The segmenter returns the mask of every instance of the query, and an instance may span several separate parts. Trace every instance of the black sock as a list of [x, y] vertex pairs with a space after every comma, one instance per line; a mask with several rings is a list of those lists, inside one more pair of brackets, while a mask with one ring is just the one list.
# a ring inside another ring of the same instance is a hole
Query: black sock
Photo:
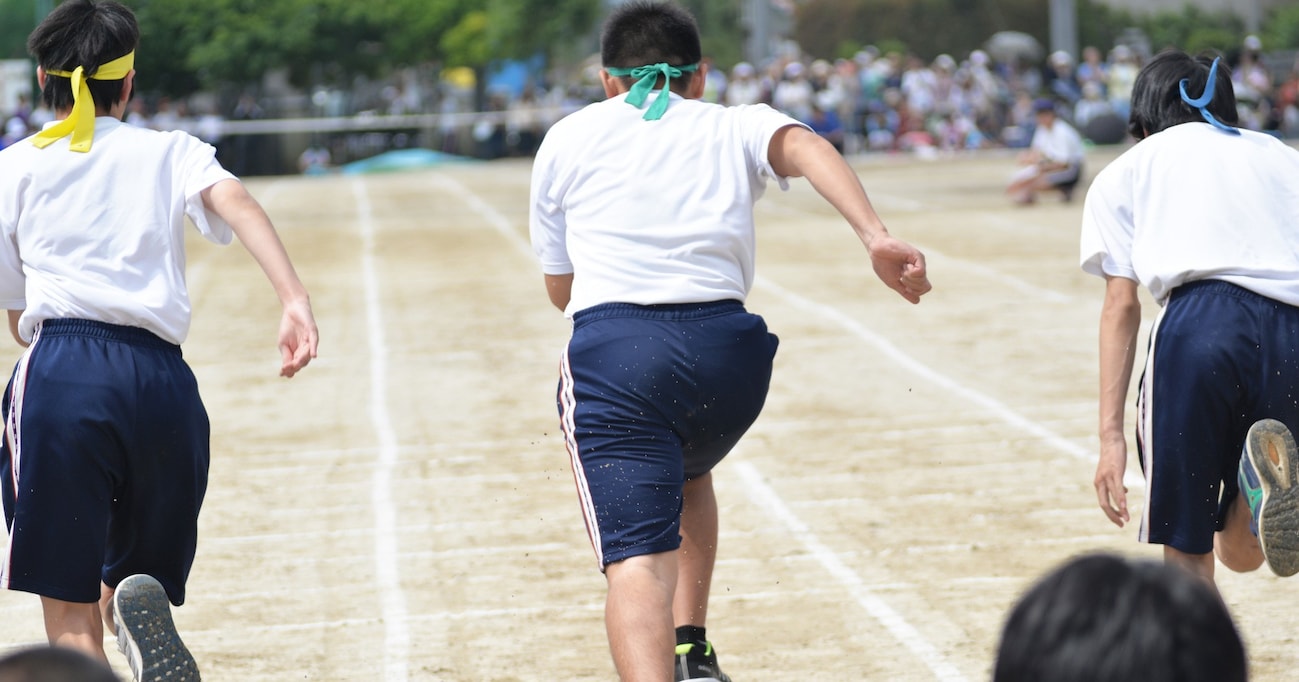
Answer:
[[689, 625], [676, 627], [675, 631], [678, 645], [690, 643], [703, 643], [707, 642], [705, 631], [705, 627]]

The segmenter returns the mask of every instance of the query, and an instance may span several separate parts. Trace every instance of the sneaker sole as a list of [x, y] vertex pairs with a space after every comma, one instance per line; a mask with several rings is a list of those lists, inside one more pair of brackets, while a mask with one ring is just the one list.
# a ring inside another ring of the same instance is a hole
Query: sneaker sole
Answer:
[[1267, 419], [1252, 425], [1246, 440], [1246, 454], [1259, 478], [1263, 494], [1258, 519], [1258, 536], [1261, 549], [1270, 568], [1276, 575], [1285, 577], [1299, 573], [1299, 482], [1296, 478], [1299, 473], [1299, 449], [1293, 436], [1287, 427], [1279, 421]]
[[118, 647], [126, 657], [137, 682], [200, 682], [200, 677], [196, 662], [178, 635], [171, 616], [170, 603], [164, 589], [156, 579], [145, 575], [133, 575], [121, 582], [114, 595], [114, 621], [117, 631]]

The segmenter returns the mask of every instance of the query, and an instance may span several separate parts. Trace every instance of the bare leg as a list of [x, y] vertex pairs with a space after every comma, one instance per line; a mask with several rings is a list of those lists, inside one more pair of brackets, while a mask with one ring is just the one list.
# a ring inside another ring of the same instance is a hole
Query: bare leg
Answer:
[[1250, 531], [1251, 514], [1243, 492], [1231, 504], [1227, 511], [1224, 529], [1215, 534], [1215, 551], [1218, 558], [1228, 569], [1238, 572], [1249, 572], [1257, 569], [1264, 563], [1264, 556], [1257, 537]]
[[1166, 564], [1180, 566], [1201, 577], [1216, 588], [1214, 580], [1214, 553], [1198, 554], [1190, 554], [1182, 552], [1170, 546], [1164, 545], [1164, 559]]
[[686, 482], [683, 493], [684, 499], [681, 527], [682, 544], [679, 551], [679, 578], [673, 600], [673, 614], [675, 627], [690, 625], [702, 627], [706, 625], [707, 611], [718, 540], [718, 513], [711, 472], [695, 479]]
[[51, 645], [77, 649], [107, 664], [107, 659], [103, 646], [103, 628], [99, 606], [95, 603], [81, 603], [64, 601], [42, 596], [41, 601], [48, 640]]
[[660, 682], [673, 679], [675, 636], [672, 619], [672, 601], [677, 581], [677, 552], [666, 552], [633, 557], [610, 565], [605, 569], [609, 587], [606, 605], [606, 629], [615, 665], [622, 682]]
[[113, 598], [115, 590], [101, 583], [101, 597], [98, 605], [101, 616], [107, 632], [114, 635], [116, 634], [116, 628], [113, 617]]

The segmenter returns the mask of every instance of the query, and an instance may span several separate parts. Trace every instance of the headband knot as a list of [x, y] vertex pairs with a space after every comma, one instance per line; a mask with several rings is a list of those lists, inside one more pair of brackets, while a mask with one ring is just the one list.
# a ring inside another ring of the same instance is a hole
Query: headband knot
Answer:
[[1220, 57], [1213, 60], [1206, 82], [1205, 90], [1199, 98], [1191, 98], [1186, 89], [1189, 82], [1189, 78], [1182, 79], [1179, 84], [1180, 96], [1185, 103], [1196, 108], [1204, 119], [1213, 126], [1229, 133], [1239, 135], [1239, 130], [1219, 121], [1208, 111], [1208, 106], [1214, 97], [1218, 65], [1221, 58]]
[[631, 68], [606, 67], [606, 72], [615, 77], [630, 77], [638, 79], [629, 91], [625, 101], [630, 104], [639, 108], [643, 105], [660, 77], [664, 78], [664, 85], [658, 96], [643, 116], [643, 120], [656, 120], [662, 117], [668, 106], [670, 82], [672, 78], [678, 78], [687, 72], [693, 72], [698, 69], [699, 63], [682, 66], [673, 66], [666, 63], [659, 63]]
[[110, 81], [124, 79], [133, 68], [135, 51], [99, 66], [93, 75], [86, 76], [85, 67], [79, 65], [74, 71], [46, 70], [47, 75], [70, 78], [74, 103], [70, 114], [62, 121], [38, 133], [32, 138], [33, 144], [39, 148], [45, 148], [57, 140], [72, 135], [69, 147], [72, 151], [89, 152], [94, 134], [95, 105], [87, 81], [92, 80]]

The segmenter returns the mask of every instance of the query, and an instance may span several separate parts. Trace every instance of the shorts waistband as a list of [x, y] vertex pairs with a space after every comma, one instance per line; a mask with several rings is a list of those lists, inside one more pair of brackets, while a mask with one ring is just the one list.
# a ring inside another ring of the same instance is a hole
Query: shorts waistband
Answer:
[[574, 326], [584, 324], [595, 320], [613, 318], [629, 318], [671, 321], [681, 321], [696, 320], [744, 311], [744, 304], [737, 300], [723, 300], [721, 301], [645, 305], [615, 302], [599, 304], [576, 312], [573, 316]]
[[144, 328], [112, 324], [93, 320], [60, 318], [44, 320], [38, 326], [40, 336], [83, 336], [127, 343], [133, 345], [181, 353], [180, 346], [165, 340]]
[[1188, 282], [1178, 286], [1170, 293], [1169, 302], [1193, 293], [1198, 294], [1205, 293], [1230, 295], [1242, 298], [1265, 299], [1262, 295], [1230, 282], [1213, 279], [1206, 279]]

